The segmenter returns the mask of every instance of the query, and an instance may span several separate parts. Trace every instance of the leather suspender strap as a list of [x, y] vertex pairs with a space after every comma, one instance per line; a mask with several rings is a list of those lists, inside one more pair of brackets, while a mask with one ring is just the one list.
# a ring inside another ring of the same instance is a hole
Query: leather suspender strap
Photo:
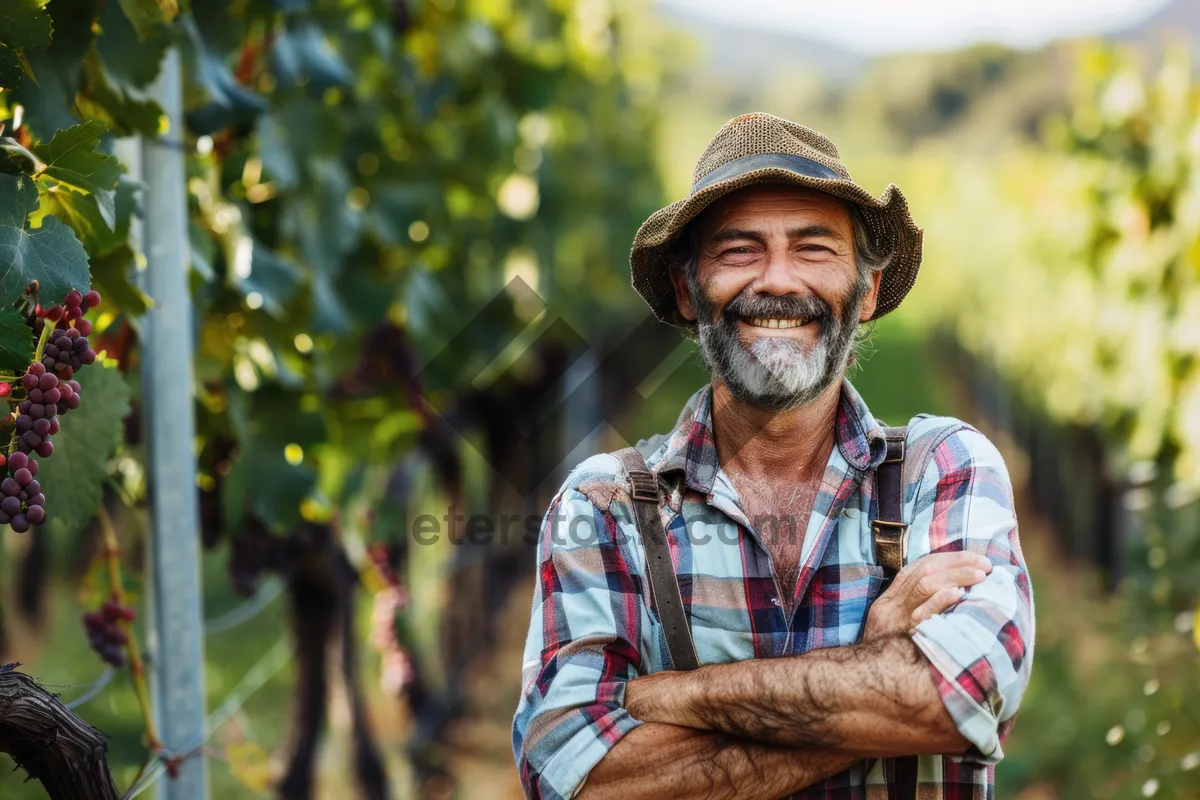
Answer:
[[[888, 427], [884, 429], [887, 447], [884, 461], [877, 467], [875, 476], [877, 514], [871, 525], [873, 533], [876, 560], [884, 569], [889, 581], [904, 567], [907, 548], [908, 528], [902, 517], [904, 484], [903, 474], [907, 428]], [[915, 800], [918, 780], [918, 758], [914, 756], [892, 758], [892, 782], [889, 786], [889, 800]]]
[[623, 449], [614, 454], [621, 460], [630, 481], [630, 489], [635, 521], [645, 552], [653, 605], [664, 628], [665, 638], [674, 670], [689, 670], [697, 668], [699, 664], [690, 630], [659, 509], [659, 489], [657, 480], [649, 470], [642, 455], [632, 447]]
[[903, 494], [903, 465], [905, 457], [906, 428], [884, 428], [887, 448], [885, 458], [875, 471], [877, 514], [871, 524], [874, 541], [876, 562], [883, 566], [889, 580], [903, 568], [907, 546], [908, 526], [902, 522]]

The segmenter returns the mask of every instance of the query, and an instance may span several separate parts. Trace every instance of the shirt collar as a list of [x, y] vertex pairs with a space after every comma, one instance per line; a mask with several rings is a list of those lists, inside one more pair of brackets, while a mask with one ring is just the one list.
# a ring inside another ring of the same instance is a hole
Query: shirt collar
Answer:
[[[648, 460], [653, 471], [660, 476], [681, 470], [688, 487], [705, 495], [712, 492], [719, 467], [712, 427], [712, 384], [706, 384], [689, 399], [675, 429]], [[861, 471], [873, 470], [885, 457], [886, 441], [883, 429], [849, 380], [843, 378], [836, 421], [835, 439], [842, 456], [849, 465]]]

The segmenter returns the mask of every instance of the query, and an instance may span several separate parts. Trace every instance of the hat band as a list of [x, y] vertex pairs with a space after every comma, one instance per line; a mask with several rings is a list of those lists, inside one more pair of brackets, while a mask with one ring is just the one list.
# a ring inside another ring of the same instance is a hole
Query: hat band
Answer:
[[690, 194], [694, 194], [719, 182], [754, 171], [764, 169], [783, 169], [807, 177], [836, 180], [842, 180], [842, 176], [823, 164], [807, 158], [789, 154], [768, 153], [745, 156], [724, 164], [708, 173], [692, 186]]

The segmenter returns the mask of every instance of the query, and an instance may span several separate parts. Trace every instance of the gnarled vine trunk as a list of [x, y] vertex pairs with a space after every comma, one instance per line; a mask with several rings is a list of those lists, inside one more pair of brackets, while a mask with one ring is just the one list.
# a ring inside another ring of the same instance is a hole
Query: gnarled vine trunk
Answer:
[[72, 713], [58, 698], [41, 687], [28, 675], [12, 671], [0, 671], [0, 752], [5, 752], [34, 779], [41, 782], [50, 800], [118, 800], [120, 795], [113, 781], [107, 762], [107, 736]]

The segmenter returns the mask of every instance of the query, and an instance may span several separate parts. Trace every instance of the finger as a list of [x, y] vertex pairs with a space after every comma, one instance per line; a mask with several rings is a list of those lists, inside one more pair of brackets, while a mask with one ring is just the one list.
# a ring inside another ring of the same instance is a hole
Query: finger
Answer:
[[915, 627], [935, 614], [943, 612], [966, 597], [966, 591], [956, 586], [948, 586], [939, 590], [930, 598], [915, 609], [912, 613], [910, 619], [910, 627]]
[[919, 577], [942, 571], [959, 567], [975, 567], [990, 573], [992, 566], [991, 561], [984, 556], [967, 551], [953, 551], [927, 554], [906, 567], [904, 571]]
[[911, 599], [908, 605], [915, 608], [928, 600], [938, 592], [948, 587], [970, 587], [982, 582], [986, 579], [987, 575], [984, 571], [974, 566], [963, 566], [934, 573], [921, 578], [910, 595]]

